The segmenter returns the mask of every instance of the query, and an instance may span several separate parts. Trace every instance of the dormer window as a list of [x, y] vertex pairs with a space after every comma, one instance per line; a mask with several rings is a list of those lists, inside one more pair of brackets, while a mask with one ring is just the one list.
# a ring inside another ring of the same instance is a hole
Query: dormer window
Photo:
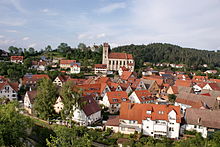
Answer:
[[122, 101], [126, 101], [127, 99], [126, 98], [122, 98]]
[[164, 114], [164, 111], [158, 111], [158, 114]]
[[113, 102], [118, 102], [118, 99], [114, 98], [113, 97]]
[[148, 110], [147, 109], [146, 114], [151, 114], [151, 112], [152, 111]]

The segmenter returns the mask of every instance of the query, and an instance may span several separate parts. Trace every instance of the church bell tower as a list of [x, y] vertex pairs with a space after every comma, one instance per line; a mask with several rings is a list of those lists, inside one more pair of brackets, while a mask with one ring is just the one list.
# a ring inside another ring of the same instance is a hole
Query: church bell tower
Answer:
[[109, 47], [108, 43], [104, 43], [103, 46], [103, 55], [101, 56], [103, 56], [102, 60], [102, 64], [108, 64], [108, 57]]

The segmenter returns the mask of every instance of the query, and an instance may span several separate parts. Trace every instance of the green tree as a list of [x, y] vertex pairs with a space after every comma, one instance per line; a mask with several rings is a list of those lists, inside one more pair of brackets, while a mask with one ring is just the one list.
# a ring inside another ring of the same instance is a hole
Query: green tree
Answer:
[[27, 50], [30, 52], [28, 53], [32, 55], [35, 54], [35, 49], [32, 47], [31, 47]]
[[78, 49], [83, 50], [87, 49], [86, 48], [86, 45], [84, 43], [80, 43], [79, 42]]
[[26, 117], [19, 113], [18, 104], [15, 100], [14, 102], [10, 102], [7, 104], [0, 104], [0, 146], [20, 146], [24, 145], [23, 140], [27, 139], [28, 131], [32, 125], [32, 123], [30, 119]]
[[61, 43], [57, 48], [58, 51], [62, 53], [66, 53], [67, 51], [71, 50], [71, 49], [70, 45], [69, 47], [67, 43]]
[[77, 108], [82, 109], [84, 103], [82, 101], [82, 94], [80, 90], [75, 87], [74, 88], [73, 82], [69, 81], [65, 83], [62, 87], [60, 94], [62, 96], [64, 105], [64, 109], [61, 111], [61, 115], [63, 119], [69, 118], [73, 115], [72, 114], [74, 107], [75, 109]]
[[52, 51], [52, 49], [50, 45], [49, 44], [46, 48], [45, 46], [45, 51], [48, 52]]
[[169, 101], [173, 103], [173, 101], [174, 103], [176, 99], [176, 95], [172, 94], [169, 94], [168, 97]]
[[80, 132], [82, 131], [78, 130], [81, 127], [77, 128], [75, 127], [71, 128], [67, 128], [63, 126], [60, 126], [55, 129], [56, 136], [52, 136], [50, 137], [51, 141], [50, 142], [47, 138], [47, 146], [52, 147], [89, 147], [93, 144], [91, 144], [91, 139], [90, 141], [89, 136], [84, 130], [82, 134]]
[[45, 78], [40, 81], [39, 81], [37, 89], [37, 94], [36, 99], [34, 103], [34, 113], [39, 117], [46, 120], [53, 117], [54, 113], [54, 109], [53, 105], [55, 104], [56, 98], [56, 93], [57, 91], [55, 86], [50, 79], [47, 79]]

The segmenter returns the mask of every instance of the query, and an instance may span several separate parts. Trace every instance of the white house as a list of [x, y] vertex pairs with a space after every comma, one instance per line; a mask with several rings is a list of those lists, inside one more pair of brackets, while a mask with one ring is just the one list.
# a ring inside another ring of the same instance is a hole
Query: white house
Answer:
[[107, 74], [107, 64], [95, 64], [94, 71], [95, 74], [102, 73], [103, 74]]
[[67, 81], [70, 77], [69, 76], [65, 76], [59, 75], [61, 76], [57, 76], [54, 80], [53, 83], [57, 85], [58, 86], [62, 87], [63, 83]]
[[24, 57], [22, 56], [11, 56], [10, 58], [11, 62], [16, 63], [23, 63]]
[[70, 67], [70, 73], [72, 74], [76, 74], [80, 73], [80, 63], [72, 63]]
[[60, 60], [60, 68], [66, 69], [71, 67], [71, 64], [76, 63], [76, 60]]
[[107, 107], [109, 108], [109, 112], [111, 113], [115, 113], [119, 111], [121, 102], [130, 102], [128, 98], [128, 94], [124, 91], [114, 91], [112, 92], [108, 92], [104, 95], [103, 100], [102, 102], [101, 100], [101, 104], [102, 104]]
[[33, 91], [27, 91], [24, 98], [24, 108], [29, 114], [33, 114], [32, 113], [33, 104], [37, 94], [37, 91], [35, 90]]
[[213, 110], [211, 111], [206, 109], [202, 109], [191, 108], [187, 109], [186, 108], [185, 118], [186, 124], [182, 127], [186, 130], [187, 130], [191, 131], [194, 130], [202, 134], [203, 137], [206, 138], [209, 132], [212, 133], [215, 131], [220, 129], [220, 111], [218, 110]]
[[74, 121], [80, 124], [80, 125], [87, 126], [92, 124], [100, 120], [101, 118], [101, 109], [94, 99], [92, 97], [88, 96], [87, 96], [83, 98], [82, 102], [85, 102], [85, 104], [82, 109], [80, 109], [76, 108], [76, 110], [73, 106], [73, 118], [72, 116], [73, 121]]
[[202, 88], [208, 90], [213, 90], [220, 91], [220, 85], [219, 87], [220, 84], [214, 83], [208, 83]]
[[133, 91], [133, 92], [129, 97], [129, 101], [130, 99], [131, 103], [150, 103], [154, 102], [154, 99], [156, 98], [153, 98], [151, 93], [147, 90], [136, 90], [138, 91]]
[[121, 106], [120, 111], [119, 122], [119, 130], [121, 133], [128, 134], [134, 133], [135, 131], [139, 132], [143, 132], [144, 136], [145, 135], [156, 137], [165, 136], [169, 138], [174, 138], [178, 139], [179, 135], [181, 119], [180, 107], [178, 106], [169, 105], [147, 104], [122, 103]]
[[11, 83], [7, 81], [2, 81], [0, 84], [0, 98], [5, 97], [9, 99], [10, 100], [15, 100], [17, 99], [18, 91], [18, 87], [19, 89], [18, 83]]
[[62, 101], [62, 97], [60, 96], [59, 96], [56, 101], [55, 106], [54, 104], [54, 109], [56, 113], [60, 113], [60, 112], [64, 107], [64, 105]]

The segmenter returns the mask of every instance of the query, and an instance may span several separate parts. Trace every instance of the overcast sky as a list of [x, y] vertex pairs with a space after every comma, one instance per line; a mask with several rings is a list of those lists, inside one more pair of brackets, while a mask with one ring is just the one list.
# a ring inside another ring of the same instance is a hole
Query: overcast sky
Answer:
[[0, 0], [0, 48], [7, 49], [11, 45], [24, 48], [33, 47], [39, 50], [47, 45], [52, 45], [52, 48], [55, 48], [62, 42], [68, 43], [71, 47], [76, 47], [81, 41], [87, 45], [100, 44], [104, 42], [108, 42], [113, 46], [128, 44], [147, 44], [155, 42], [171, 43], [185, 47], [213, 50], [220, 49], [220, 0]]

